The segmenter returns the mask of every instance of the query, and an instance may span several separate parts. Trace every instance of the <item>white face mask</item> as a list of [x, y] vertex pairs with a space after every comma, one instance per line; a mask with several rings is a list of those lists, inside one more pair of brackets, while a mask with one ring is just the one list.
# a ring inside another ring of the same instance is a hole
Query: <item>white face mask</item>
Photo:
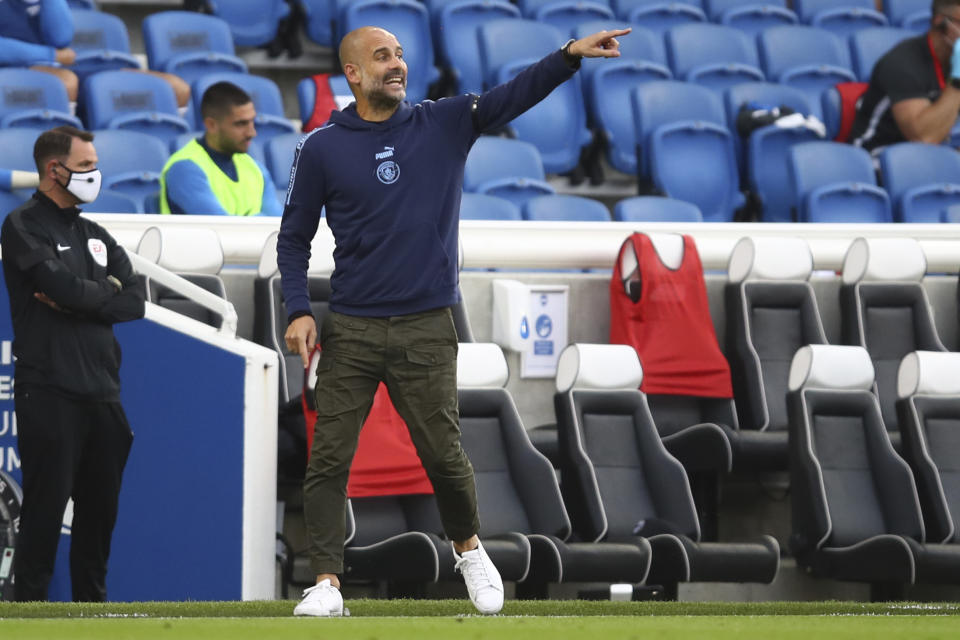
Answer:
[[66, 185], [62, 185], [68, 192], [72, 194], [84, 203], [90, 203], [97, 199], [100, 192], [102, 179], [102, 175], [99, 169], [96, 169], [84, 172], [73, 172], [61, 163], [60, 166], [70, 174]]

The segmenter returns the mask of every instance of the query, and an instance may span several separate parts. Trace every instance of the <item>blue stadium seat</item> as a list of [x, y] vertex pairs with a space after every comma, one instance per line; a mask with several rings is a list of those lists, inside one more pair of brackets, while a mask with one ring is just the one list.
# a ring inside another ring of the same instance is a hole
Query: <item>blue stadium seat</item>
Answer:
[[0, 189], [0, 222], [2, 222], [9, 213], [20, 206], [27, 200], [20, 194]]
[[443, 6], [440, 10], [437, 42], [442, 58], [452, 72], [456, 83], [457, 93], [481, 93], [484, 87], [483, 74], [477, 31], [480, 25], [493, 20], [519, 18], [521, 13], [517, 7], [503, 0], [460, 0]]
[[74, 9], [95, 10], [97, 9], [96, 4], [94, 0], [67, 0], [67, 4], [69, 8]]
[[169, 156], [168, 145], [156, 137], [140, 132], [115, 129], [108, 129], [94, 132], [98, 159], [98, 166], [103, 176], [102, 188], [128, 196], [138, 203], [139, 211], [145, 211], [147, 198], [158, 193], [160, 188], [160, 174]]
[[788, 9], [786, 0], [705, 0], [708, 17], [714, 22], [737, 28], [753, 36], [769, 27], [796, 24], [799, 20], [792, 10]]
[[305, 16], [305, 32], [308, 38], [319, 45], [330, 47], [335, 47], [338, 41], [334, 38], [334, 24], [339, 14], [339, 6], [333, 7], [335, 3], [328, 0], [299, 0], [299, 4], [303, 8]]
[[173, 138], [192, 129], [179, 115], [175, 96], [172, 88], [166, 81], [153, 75], [120, 71], [106, 71], [91, 76], [84, 82], [82, 94], [87, 123], [90, 129], [128, 129], [154, 135], [169, 144]]
[[240, 46], [257, 47], [267, 44], [275, 38], [280, 20], [290, 14], [290, 6], [283, 0], [217, 0], [212, 3], [213, 13], [228, 23], [235, 44]]
[[[539, 150], [545, 169], [548, 173], [562, 174], [572, 170], [579, 164], [582, 149], [591, 142], [592, 135], [587, 126], [587, 119], [580, 77], [575, 75], [571, 79], [563, 83], [533, 107], [510, 122], [507, 127], [519, 139], [533, 143]], [[497, 82], [504, 83], [538, 60], [519, 60], [501, 67]]]
[[842, 82], [852, 82], [856, 80], [850, 64], [848, 47], [841, 38], [825, 30], [801, 25], [769, 28], [758, 36], [760, 60], [768, 80], [795, 87], [806, 93], [814, 115], [821, 117], [820, 97], [823, 90]]
[[218, 17], [183, 11], [165, 11], [150, 15], [143, 20], [142, 26], [144, 42], [150, 69], [169, 72], [181, 76], [189, 83], [205, 74], [222, 71], [247, 72], [247, 65], [236, 56], [229, 25]]
[[[744, 149], [744, 164], [749, 190], [758, 197], [761, 208], [761, 220], [771, 222], [792, 222], [796, 202], [791, 179], [785, 169], [790, 148], [796, 143], [819, 140], [815, 133], [805, 128], [783, 128], [772, 125], [754, 130], [748, 141], [739, 145]], [[736, 119], [742, 105], [753, 102], [759, 105], [786, 106], [801, 114], [810, 115], [811, 108], [804, 93], [791, 87], [769, 83], [749, 83], [730, 88], [725, 95], [725, 106], [731, 130], [736, 132]]]
[[846, 37], [859, 30], [865, 28], [884, 26], [888, 24], [886, 16], [876, 10], [875, 0], [793, 0], [793, 7], [801, 21], [815, 27], [822, 28], [842, 37]]
[[910, 30], [916, 33], [922, 33], [929, 29], [931, 17], [931, 2], [927, 0], [883, 0], [883, 11], [888, 19], [890, 24]]
[[520, 208], [509, 200], [499, 197], [481, 193], [464, 192], [462, 195], [459, 215], [461, 220], [485, 220], [508, 221], [518, 221], [523, 219]]
[[0, 147], [3, 151], [0, 155], [0, 167], [10, 170], [37, 171], [32, 153], [36, 139], [43, 132], [39, 129], [25, 128], [0, 128]]
[[203, 95], [210, 86], [221, 81], [231, 82], [245, 91], [252, 99], [256, 112], [255, 125], [258, 137], [264, 142], [277, 135], [296, 132], [296, 128], [284, 115], [284, 108], [280, 91], [275, 82], [262, 76], [238, 73], [217, 73], [205, 75], [194, 82], [192, 89], [192, 104], [195, 115], [194, 119], [197, 129], [202, 128], [202, 119], [200, 109]]
[[93, 203], [82, 205], [83, 210], [92, 213], [144, 213], [143, 203], [137, 199], [127, 194], [106, 189], [103, 189]]
[[616, 221], [639, 223], [646, 222], [672, 222], [676, 223], [703, 222], [703, 217], [697, 206], [691, 203], [669, 198], [653, 196], [637, 196], [620, 200], [615, 204], [613, 216]]
[[81, 9], [71, 9], [74, 26], [74, 33], [71, 46], [77, 53], [75, 62], [70, 67], [81, 81], [93, 73], [106, 70], [114, 70], [126, 68], [139, 69], [140, 65], [138, 61], [130, 52], [129, 36], [125, 25], [120, 18], [104, 12]]
[[643, 84], [642, 89], [635, 89], [631, 94], [631, 103], [635, 135], [634, 143], [640, 147], [638, 158], [638, 173], [642, 176], [649, 176], [649, 138], [653, 131], [663, 125], [681, 121], [704, 121], [726, 129], [726, 121], [720, 100], [712, 91], [696, 85], [674, 81], [654, 81]]
[[702, 85], [716, 91], [722, 91], [739, 83], [765, 80], [760, 69], [756, 46], [752, 38], [743, 32], [732, 27], [706, 23], [694, 23], [674, 27], [667, 32], [665, 38], [668, 57], [675, 78]]
[[[545, 7], [558, 4], [568, 4], [570, 0], [517, 0], [516, 3], [525, 18], [535, 19], [539, 11]], [[588, 4], [599, 5], [607, 8], [611, 8], [610, 0], [585, 0], [584, 4]]]
[[479, 26], [477, 31], [485, 88], [489, 88], [499, 83], [500, 68], [509, 63], [514, 63], [519, 60], [531, 60], [540, 58], [561, 47], [568, 38], [557, 28], [530, 20], [500, 19], [487, 22]]
[[54, 75], [29, 69], [11, 68], [0, 68], [0, 128], [32, 128], [44, 130], [65, 124], [83, 128], [80, 120], [70, 114], [69, 100], [63, 83]]
[[633, 22], [652, 30], [661, 33], [675, 26], [692, 22], [706, 22], [707, 18], [701, 0], [612, 0], [611, 4], [617, 17]]
[[669, 69], [661, 65], [635, 60], [611, 60], [597, 70], [588, 80], [591, 88], [587, 91], [588, 105], [596, 126], [607, 143], [607, 157], [609, 164], [619, 171], [633, 175], [637, 173], [637, 136], [632, 110], [623, 107], [629, 104], [635, 88], [647, 82], [671, 79]]
[[597, 200], [573, 195], [544, 195], [529, 199], [524, 203], [522, 211], [524, 219], [532, 221], [558, 221], [609, 222], [611, 218], [606, 206]]
[[906, 38], [915, 37], [915, 33], [907, 29], [892, 27], [878, 27], [863, 29], [851, 35], [849, 39], [853, 69], [859, 80], [863, 82], [869, 82], [873, 68], [878, 60], [900, 42]]
[[613, 63], [628, 61], [643, 64], [649, 67], [653, 75], [666, 79], [673, 77], [667, 65], [667, 57], [662, 34], [622, 20], [616, 19], [592, 21], [580, 24], [574, 31], [572, 37], [579, 39], [600, 31], [632, 27], [632, 32], [626, 37], [620, 38], [620, 57], [616, 59], [585, 58], [581, 62], [581, 73], [584, 77], [585, 86], [589, 86], [591, 77], [595, 71]]
[[464, 191], [489, 194], [507, 199], [519, 206], [532, 197], [555, 193], [554, 189], [545, 180], [545, 173], [540, 155], [535, 145], [522, 141], [482, 135], [471, 148], [466, 161], [464, 176]]
[[[285, 193], [288, 186], [296, 147], [303, 134], [291, 133], [276, 136], [264, 145], [266, 160], [266, 166], [274, 180], [275, 187]], [[285, 194], [281, 201], [285, 200]]]
[[534, 18], [538, 21], [557, 27], [566, 34], [572, 34], [579, 24], [599, 20], [614, 20], [614, 15], [608, 4], [593, 1], [575, 0], [563, 0], [555, 2], [550, 2], [541, 6], [535, 13]]
[[892, 216], [889, 198], [886, 192], [877, 186], [875, 172], [870, 154], [865, 150], [846, 144], [825, 141], [800, 143], [790, 149], [789, 168], [798, 202], [797, 222], [868, 223], [892, 222]]
[[420, 102], [427, 97], [429, 87], [440, 78], [439, 70], [434, 64], [434, 54], [429, 20], [426, 8], [421, 3], [410, 0], [362, 0], [348, 4], [344, 9], [342, 16], [342, 28], [344, 34], [362, 26], [376, 25], [385, 29], [395, 35], [403, 49], [403, 56], [408, 66], [407, 85], [407, 100], [412, 103]]
[[960, 155], [954, 149], [941, 145], [906, 142], [886, 147], [880, 154], [880, 164], [881, 180], [893, 203], [895, 220], [899, 222], [922, 223], [933, 223], [946, 221], [945, 211], [949, 206], [960, 205]]

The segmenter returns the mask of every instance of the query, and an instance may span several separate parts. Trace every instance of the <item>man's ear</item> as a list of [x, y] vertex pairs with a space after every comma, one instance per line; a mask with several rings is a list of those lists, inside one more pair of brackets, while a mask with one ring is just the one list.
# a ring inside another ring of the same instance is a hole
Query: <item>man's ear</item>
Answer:
[[57, 170], [59, 163], [58, 159], [50, 159], [46, 164], [45, 170], [45, 175], [59, 182], [59, 178]]
[[360, 74], [359, 67], [352, 63], [346, 63], [343, 67], [345, 76], [350, 84], [360, 84]]

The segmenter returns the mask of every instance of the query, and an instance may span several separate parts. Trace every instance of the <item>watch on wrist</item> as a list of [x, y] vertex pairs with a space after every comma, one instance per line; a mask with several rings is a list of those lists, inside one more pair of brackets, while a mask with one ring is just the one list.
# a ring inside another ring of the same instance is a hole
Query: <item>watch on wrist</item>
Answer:
[[956, 89], [960, 89], [960, 78], [955, 77], [951, 77], [949, 81], [949, 83], [952, 87]]
[[581, 56], [570, 53], [569, 48], [577, 40], [571, 39], [561, 47], [561, 52], [568, 65], [572, 67], [578, 67], [583, 56]]

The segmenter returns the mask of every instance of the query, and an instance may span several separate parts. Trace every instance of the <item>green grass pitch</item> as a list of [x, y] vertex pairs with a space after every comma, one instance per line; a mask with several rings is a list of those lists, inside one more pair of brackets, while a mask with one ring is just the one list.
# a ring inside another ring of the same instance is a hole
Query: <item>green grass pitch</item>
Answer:
[[0, 638], [22, 640], [65, 638], [72, 640], [96, 640], [200, 638], [204, 640], [273, 640], [326, 638], [372, 640], [498, 639], [503, 640], [571, 639], [575, 640], [700, 638], [725, 640], [770, 639], [783, 640], [915, 638], [960, 638], [960, 603], [906, 603], [874, 604], [831, 602], [765, 603], [601, 602], [567, 601], [508, 601], [501, 616], [485, 617], [475, 615], [468, 601], [352, 600], [347, 603], [352, 616], [339, 619], [300, 619], [291, 617], [294, 601], [76, 604], [66, 603], [0, 603]]

